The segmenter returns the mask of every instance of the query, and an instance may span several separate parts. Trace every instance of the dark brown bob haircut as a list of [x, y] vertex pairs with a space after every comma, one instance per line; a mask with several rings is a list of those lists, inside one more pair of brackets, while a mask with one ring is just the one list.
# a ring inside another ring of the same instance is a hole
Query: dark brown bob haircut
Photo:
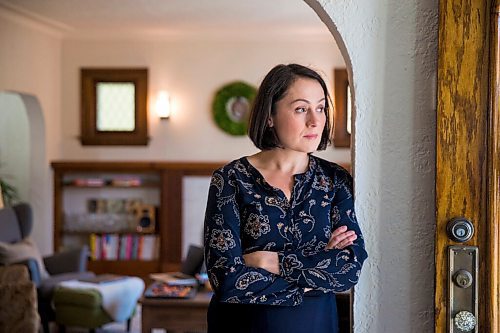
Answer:
[[267, 150], [282, 146], [281, 145], [274, 129], [269, 127], [268, 120], [276, 111], [276, 103], [283, 98], [292, 84], [299, 78], [306, 78], [315, 80], [320, 84], [323, 89], [325, 97], [325, 106], [326, 122], [319, 145], [317, 150], [325, 150], [331, 139], [331, 123], [329, 114], [331, 102], [327, 87], [322, 77], [315, 71], [307, 67], [297, 64], [281, 64], [274, 67], [264, 78], [260, 86], [254, 101], [250, 115], [248, 133], [250, 138], [256, 147], [262, 150]]

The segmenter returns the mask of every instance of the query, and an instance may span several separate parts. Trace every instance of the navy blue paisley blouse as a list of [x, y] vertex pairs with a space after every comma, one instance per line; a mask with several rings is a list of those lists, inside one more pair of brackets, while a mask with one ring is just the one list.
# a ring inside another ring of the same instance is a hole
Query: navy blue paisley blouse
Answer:
[[[357, 283], [362, 265], [367, 256], [362, 235], [355, 216], [351, 177], [346, 170], [336, 164], [310, 155], [308, 171], [295, 175], [290, 201], [281, 190], [268, 184], [258, 170], [251, 165], [245, 156], [236, 160], [214, 172], [211, 181], [205, 217], [205, 257], [209, 278], [219, 302], [259, 304], [294, 306], [301, 303], [305, 287], [328, 292], [335, 292], [347, 290]], [[277, 275], [263, 269], [246, 266], [242, 255], [259, 250], [273, 251], [278, 253], [281, 274]], [[358, 237], [354, 244], [344, 249], [325, 249], [333, 230], [343, 225], [356, 232]]]

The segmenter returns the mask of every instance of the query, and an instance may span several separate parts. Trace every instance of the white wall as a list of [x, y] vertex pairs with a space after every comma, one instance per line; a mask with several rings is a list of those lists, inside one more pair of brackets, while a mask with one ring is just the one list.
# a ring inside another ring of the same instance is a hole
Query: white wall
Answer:
[[[46, 254], [52, 251], [53, 228], [52, 207], [52, 186], [49, 161], [60, 158], [60, 106], [61, 46], [60, 34], [45, 26], [24, 18], [0, 7], [0, 91], [11, 91], [20, 92], [36, 96], [38, 100], [25, 96], [21, 96], [25, 105], [33, 106], [34, 111], [32, 119], [37, 119], [38, 125], [45, 125], [46, 140], [45, 151], [37, 151], [37, 162], [42, 155], [43, 162], [39, 162], [35, 165], [30, 165], [31, 169], [35, 169], [37, 173], [36, 181], [31, 183], [29, 200], [32, 204], [35, 218], [34, 233], [34, 238], [42, 253]], [[39, 102], [43, 111], [43, 115], [39, 114]], [[36, 136], [45, 135], [37, 129]], [[41, 116], [48, 121], [44, 124]]]
[[355, 155], [355, 188], [357, 214], [364, 232], [369, 256], [355, 294], [355, 332], [433, 332], [434, 314], [433, 294], [434, 290], [434, 241], [435, 207], [434, 198], [435, 132], [438, 2], [431, 0], [360, 0], [356, 1], [306, 0], [327, 23], [352, 66], [356, 114]]
[[[220, 87], [234, 80], [243, 80], [257, 87], [269, 69], [279, 63], [298, 62], [313, 66], [322, 72], [332, 88], [333, 68], [346, 66], [332, 37], [317, 41], [300, 38], [281, 40], [269, 38], [265, 40], [243, 39], [237, 41], [214, 38], [210, 40], [193, 39], [173, 40], [68, 40], [63, 41], [62, 92], [62, 148], [62, 159], [113, 159], [199, 161], [228, 161], [257, 151], [247, 136], [235, 137], [227, 134], [218, 128], [212, 119], [211, 105], [214, 94]], [[158, 90], [168, 90], [175, 110], [169, 121], [160, 121], [153, 112], [149, 112], [149, 121], [151, 141], [147, 147], [97, 147], [81, 146], [78, 136], [80, 129], [80, 97], [79, 84], [81, 67], [147, 67], [149, 71], [149, 95], [154, 98]], [[340, 163], [350, 162], [350, 151], [346, 149], [332, 149], [323, 155]]]

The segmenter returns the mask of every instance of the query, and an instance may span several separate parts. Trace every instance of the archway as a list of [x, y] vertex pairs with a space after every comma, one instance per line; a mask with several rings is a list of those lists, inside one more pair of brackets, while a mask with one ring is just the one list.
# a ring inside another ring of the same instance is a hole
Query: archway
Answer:
[[[44, 224], [36, 222], [49, 217], [50, 207], [46, 207], [44, 200], [50, 193], [49, 172], [45, 155], [45, 128], [42, 109], [38, 100], [35, 96], [23, 93], [7, 91], [1, 91], [0, 96], [0, 174], [8, 179], [10, 183], [18, 189], [20, 200], [31, 204], [33, 209], [33, 215], [35, 219], [33, 235], [37, 244], [44, 244], [46, 239], [50, 239], [51, 229], [44, 228]], [[45, 249], [45, 253], [51, 249]]]

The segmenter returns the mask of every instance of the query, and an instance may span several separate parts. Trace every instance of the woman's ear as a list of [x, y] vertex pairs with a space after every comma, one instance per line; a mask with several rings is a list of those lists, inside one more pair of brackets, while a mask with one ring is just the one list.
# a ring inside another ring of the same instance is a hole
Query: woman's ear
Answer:
[[269, 117], [267, 121], [268, 125], [269, 128], [270, 126], [270, 128], [274, 126], [273, 122], [272, 117]]

